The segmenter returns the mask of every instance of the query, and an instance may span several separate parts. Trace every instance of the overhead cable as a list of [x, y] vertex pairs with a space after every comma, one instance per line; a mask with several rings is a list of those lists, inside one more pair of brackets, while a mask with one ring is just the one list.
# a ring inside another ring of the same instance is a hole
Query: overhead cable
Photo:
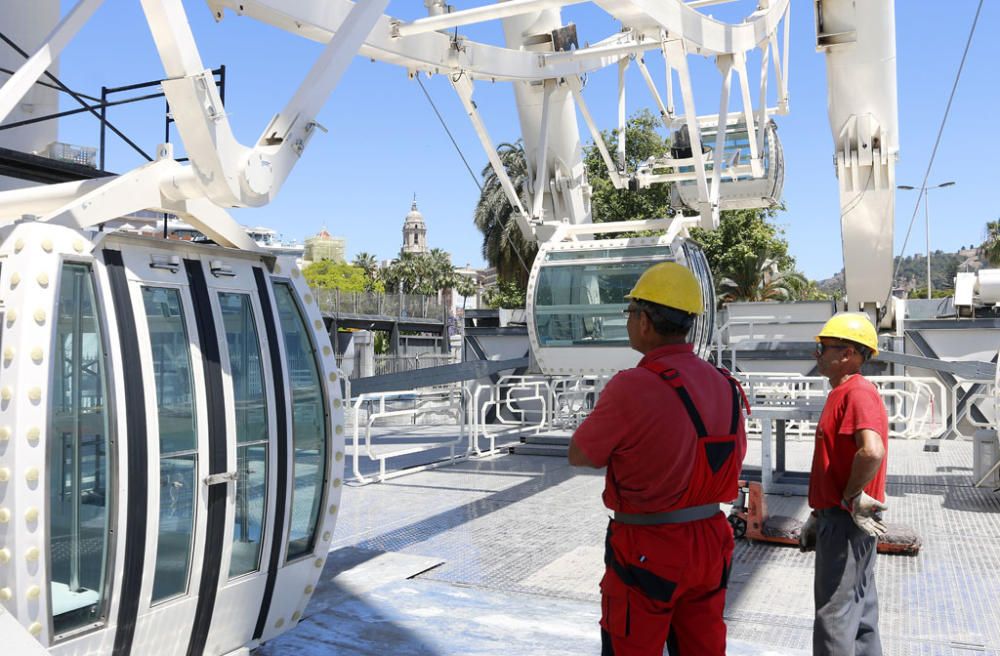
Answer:
[[921, 201], [927, 192], [927, 184], [943, 133], [957, 89], [984, 2], [983, 0], [979, 0], [977, 8], [958, 69], [940, 125], [928, 164], [925, 171], [913, 212], [900, 253], [900, 258], [893, 275], [893, 283], [897, 278], [902, 262], [902, 256], [904, 252], [919, 210]]
[[[431, 107], [448, 136], [481, 194], [483, 193], [484, 189], [446, 123], [433, 100], [426, 89], [421, 80], [418, 72], [415, 77], [419, 85]], [[509, 242], [514, 253], [525, 271], [530, 273], [530, 270], [516, 245], [508, 237], [505, 226], [501, 226], [501, 248], [505, 242]], [[490, 228], [496, 229], [498, 221], [495, 218], [494, 225]]]

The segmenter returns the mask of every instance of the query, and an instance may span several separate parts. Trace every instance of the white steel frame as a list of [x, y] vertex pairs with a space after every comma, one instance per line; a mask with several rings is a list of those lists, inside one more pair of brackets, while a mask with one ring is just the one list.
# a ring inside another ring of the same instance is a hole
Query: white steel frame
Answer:
[[[266, 127], [253, 147], [237, 142], [217, 90], [203, 64], [181, 0], [141, 0], [167, 75], [163, 85], [192, 165], [178, 165], [168, 147], [161, 148], [156, 161], [109, 182], [48, 188], [44, 192], [0, 194], [0, 206], [9, 220], [24, 214], [41, 215], [41, 220], [84, 228], [132, 211], [148, 208], [179, 214], [223, 244], [253, 250], [253, 246], [222, 207], [258, 207], [272, 200], [316, 132], [323, 129], [314, 118], [356, 54], [402, 66], [412, 73], [449, 74], [525, 230], [534, 235], [540, 227], [544, 194], [558, 192], [549, 183], [556, 173], [545, 167], [548, 111], [542, 111], [542, 135], [528, 209], [523, 207], [495, 157], [493, 146], [471, 99], [474, 80], [538, 82], [544, 84], [546, 101], [555, 87], [570, 83], [574, 97], [582, 102], [580, 76], [614, 64], [623, 76], [630, 57], [659, 49], [667, 60], [666, 105], [662, 100], [642, 59], [638, 66], [663, 113], [673, 116], [673, 72], [677, 72], [693, 149], [703, 226], [717, 225], [722, 166], [716, 166], [710, 182], [705, 173], [705, 161], [721, 162], [721, 135], [711, 160], [701, 155], [698, 118], [687, 62], [688, 54], [715, 57], [723, 76], [720, 119], [728, 114], [728, 92], [733, 68], [741, 78], [744, 119], [752, 114], [746, 71], [746, 53], [759, 48], [763, 51], [757, 135], [767, 116], [767, 67], [773, 61], [777, 82], [779, 112], [787, 110], [788, 0], [770, 0], [740, 24], [724, 24], [696, 11], [714, 1], [606, 0], [597, 3], [627, 28], [591, 46], [563, 52], [538, 52], [490, 45], [448, 35], [439, 30], [577, 4], [583, 0], [518, 0], [447, 13], [439, 3], [429, 5], [432, 15], [406, 24], [383, 14], [389, 0], [327, 0], [206, 0], [219, 21], [226, 9], [327, 44], [292, 98]], [[81, 0], [18, 72], [0, 90], [0, 119], [12, 108], [98, 7], [102, 0]], [[555, 205], [574, 223], [589, 223], [588, 205], [563, 200]], [[609, 168], [616, 185], [623, 185], [621, 143], [617, 166]], [[778, 56], [778, 33], [784, 19], [784, 58]], [[760, 143], [751, 154], [751, 169], [758, 174]], [[620, 83], [620, 128], [624, 121], [624, 83]]]

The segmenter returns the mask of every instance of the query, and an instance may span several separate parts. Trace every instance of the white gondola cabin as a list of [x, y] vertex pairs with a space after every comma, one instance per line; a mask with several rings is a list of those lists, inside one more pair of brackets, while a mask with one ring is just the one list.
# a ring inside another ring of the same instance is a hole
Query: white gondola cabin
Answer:
[[[727, 125], [723, 153], [724, 167], [721, 172], [718, 198], [720, 210], [731, 210], [775, 207], [780, 200], [784, 182], [784, 164], [783, 153], [775, 122], [769, 119], [765, 124], [763, 143], [758, 159], [759, 165], [755, 167], [747, 124], [743, 122]], [[672, 203], [675, 207], [697, 211], [699, 207], [697, 184], [694, 178], [676, 182], [672, 190]], [[690, 142], [685, 125], [675, 133], [675, 141], [671, 154], [674, 161], [691, 157]], [[717, 124], [701, 126], [701, 138], [704, 152], [710, 155], [714, 147], [718, 130]], [[715, 163], [710, 161], [706, 163], [706, 173], [711, 180]], [[682, 166], [677, 169], [682, 173], [694, 174], [694, 166]]]
[[701, 283], [705, 311], [692, 328], [690, 338], [699, 354], [706, 355], [713, 339], [715, 302], [714, 284], [703, 251], [695, 242], [678, 235], [677, 226], [660, 236], [595, 239], [598, 233], [662, 229], [673, 222], [666, 220], [578, 226], [567, 226], [551, 240], [541, 245], [530, 275], [527, 292], [529, 338], [533, 355], [541, 372], [551, 375], [607, 375], [635, 365], [639, 357], [629, 346], [624, 310], [629, 303], [624, 298], [646, 268], [660, 262], [674, 261], [690, 268]]
[[28, 220], [0, 228], [0, 592], [15, 615], [51, 654], [226, 654], [267, 639], [297, 624], [321, 573], [337, 516], [343, 468], [343, 405], [335, 360], [318, 306], [294, 263], [255, 253], [216, 246], [83, 231]]

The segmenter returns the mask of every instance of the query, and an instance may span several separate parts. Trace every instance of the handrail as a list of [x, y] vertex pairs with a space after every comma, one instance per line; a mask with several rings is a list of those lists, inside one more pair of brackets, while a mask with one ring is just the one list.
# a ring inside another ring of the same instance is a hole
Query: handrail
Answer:
[[[361, 472], [360, 465], [361, 451], [360, 438], [361, 434], [360, 411], [364, 404], [376, 404], [377, 411], [368, 413], [364, 429], [364, 456], [379, 463], [379, 473], [377, 479], [379, 483], [401, 473], [397, 472], [386, 474], [386, 461], [392, 458], [447, 447], [451, 450], [446, 462], [469, 456], [469, 449], [456, 457], [455, 447], [466, 439], [467, 427], [464, 404], [467, 392], [463, 387], [450, 389], [383, 392], [362, 394], [352, 400], [353, 418], [353, 449], [352, 460], [354, 477], [361, 485], [371, 482]], [[458, 438], [380, 454], [375, 451], [372, 442], [372, 428], [377, 420], [393, 417], [411, 417], [414, 421], [418, 417], [433, 414], [453, 416], [459, 428]], [[396, 410], [387, 409], [386, 402], [393, 399], [416, 400], [415, 407]], [[425, 465], [421, 468], [426, 468], [432, 465]]]
[[[951, 397], [950, 412], [951, 424], [947, 428], [956, 435], [965, 438], [971, 437], [959, 431], [958, 405], [959, 397], [962, 396], [966, 403], [966, 407], [977, 402], [991, 400], [996, 403], [1000, 394], [1000, 389], [996, 386], [994, 379], [960, 379], [951, 388]], [[974, 428], [995, 428], [995, 423], [988, 419], [984, 422], [977, 421], [973, 413], [967, 412], [966, 419]], [[961, 387], [981, 385], [985, 388], [983, 392], [968, 393], [960, 395]]]
[[[506, 426], [518, 426], [508, 431], [520, 433], [525, 430], [533, 430], [536, 435], [549, 425], [549, 409], [551, 405], [551, 392], [548, 379], [542, 376], [520, 375], [501, 376], [495, 383], [487, 385], [476, 384], [472, 396], [473, 428], [470, 439], [470, 448], [475, 455], [486, 455], [496, 452], [496, 437], [501, 431], [488, 431], [486, 419], [490, 409], [496, 408], [497, 423]], [[538, 421], [529, 423], [526, 416], [530, 411], [511, 405], [513, 402], [535, 401], [541, 405]], [[505, 409], [514, 417], [521, 416], [521, 421], [516, 423], [508, 420], [502, 414], [501, 409]], [[481, 437], [489, 440], [489, 447], [485, 452], [478, 446]], [[521, 395], [514, 398], [512, 393], [518, 391], [527, 392], [529, 396]]]
[[[942, 417], [939, 423], [934, 400], [940, 396], [946, 406], [949, 396], [947, 388], [936, 377], [868, 376], [867, 380], [874, 384], [886, 405], [889, 415], [890, 437], [912, 439], [923, 435], [927, 426], [945, 422]], [[766, 406], [790, 406], [823, 403], [829, 393], [829, 382], [825, 377], [779, 374], [736, 374], [747, 389], [747, 395], [753, 405]], [[788, 423], [785, 434], [803, 437], [811, 437], [815, 430], [815, 422], [803, 420]], [[757, 426], [751, 415], [751, 427]]]

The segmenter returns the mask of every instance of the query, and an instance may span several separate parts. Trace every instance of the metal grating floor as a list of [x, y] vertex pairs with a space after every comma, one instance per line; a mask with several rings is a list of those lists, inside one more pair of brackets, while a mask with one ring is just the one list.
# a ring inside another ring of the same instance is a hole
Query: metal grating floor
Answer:
[[[456, 633], [451, 642], [433, 644], [418, 653], [594, 653], [606, 515], [600, 500], [604, 474], [571, 468], [560, 458], [508, 455], [459, 462], [453, 466], [415, 473], [374, 485], [346, 487], [328, 569], [335, 575], [336, 554], [350, 549], [392, 553], [444, 562], [405, 581], [410, 590], [435, 591], [444, 615], [459, 619], [465, 605], [481, 613], [500, 605], [510, 617], [551, 612], [553, 623], [573, 614], [576, 629], [534, 634], [532, 648], [509, 638], [486, 633]], [[886, 656], [1000, 656], [1000, 494], [971, 487], [971, 443], [943, 442], [939, 453], [923, 453], [922, 442], [893, 441], [890, 445], [888, 521], [913, 525], [924, 541], [917, 557], [879, 555], [877, 566], [883, 640]], [[813, 556], [791, 548], [739, 541], [726, 611], [732, 654], [806, 655], [811, 637]], [[804, 517], [807, 511], [804, 497], [768, 496], [770, 513]], [[811, 458], [812, 441], [792, 441], [787, 447], [789, 469], [806, 469]], [[321, 618], [331, 609], [317, 610], [287, 636], [341, 630]], [[356, 644], [355, 650], [341, 644], [338, 653], [381, 653]], [[261, 653], [301, 653], [293, 649], [280, 650], [281, 637]], [[747, 463], [759, 462], [759, 442], [751, 442]], [[398, 596], [382, 591], [378, 602], [391, 607]], [[406, 617], [386, 611], [378, 630], [387, 629], [386, 617]], [[472, 644], [477, 634], [486, 643]]]

